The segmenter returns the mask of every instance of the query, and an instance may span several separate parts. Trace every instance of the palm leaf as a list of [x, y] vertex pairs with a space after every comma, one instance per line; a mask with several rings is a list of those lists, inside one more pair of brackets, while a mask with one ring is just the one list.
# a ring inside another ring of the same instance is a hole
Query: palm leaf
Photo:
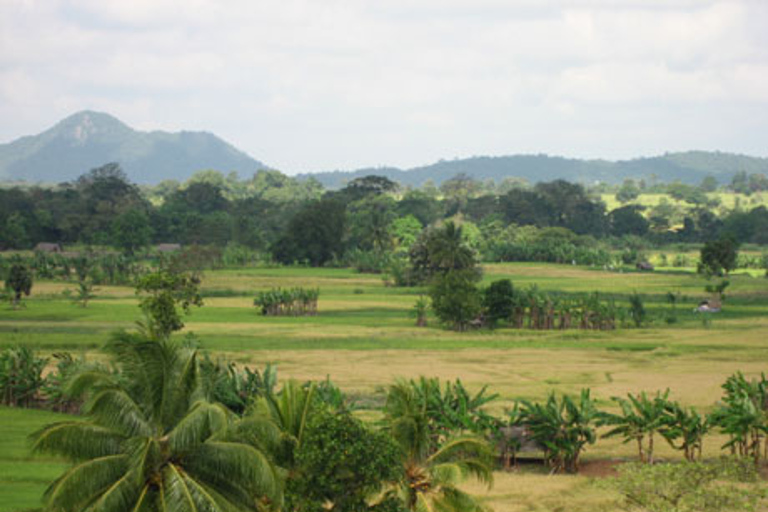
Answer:
[[47, 453], [62, 456], [72, 461], [79, 461], [121, 453], [121, 445], [126, 438], [111, 430], [90, 422], [69, 421], [51, 424], [30, 436], [33, 442], [33, 452]]
[[44, 498], [47, 505], [51, 510], [72, 511], [80, 511], [85, 509], [87, 505], [93, 502], [107, 489], [122, 478], [128, 468], [126, 455], [110, 455], [110, 456], [95, 458], [81, 463], [71, 468], [49, 486], [45, 493]]

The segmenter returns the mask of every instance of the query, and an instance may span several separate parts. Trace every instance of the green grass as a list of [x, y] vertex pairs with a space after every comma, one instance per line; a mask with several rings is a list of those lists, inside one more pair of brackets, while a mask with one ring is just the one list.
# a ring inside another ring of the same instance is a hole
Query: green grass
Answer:
[[[203, 280], [204, 308], [195, 308], [185, 319], [187, 331], [200, 335], [206, 348], [224, 351], [326, 349], [330, 350], [429, 349], [552, 347], [619, 350], [626, 343], [646, 343], [635, 329], [623, 329], [609, 333], [570, 331], [541, 332], [505, 329], [494, 332], [453, 333], [440, 328], [433, 317], [427, 329], [416, 328], [409, 313], [418, 297], [426, 289], [385, 287], [380, 277], [341, 269], [276, 268], [227, 270], [208, 272]], [[578, 296], [597, 291], [605, 299], [614, 299], [618, 305], [626, 304], [630, 293], [642, 293], [652, 319], [651, 330], [665, 333], [702, 328], [701, 317], [691, 310], [706, 294], [702, 291], [707, 281], [693, 273], [681, 271], [652, 272], [608, 272], [594, 268], [534, 263], [486, 264], [483, 285], [497, 279], [510, 278], [519, 289], [534, 286], [560, 296]], [[7, 306], [0, 308], [0, 346], [27, 345], [50, 351], [97, 348], [114, 329], [131, 328], [140, 316], [136, 298], [129, 287], [109, 287], [86, 308], [77, 307], [56, 292], [59, 283], [37, 283], [25, 308], [14, 312]], [[732, 276], [726, 310], [712, 319], [716, 328], [749, 329], [748, 320], [763, 318], [767, 310], [768, 280], [742, 275]], [[319, 315], [312, 317], [263, 317], [251, 303], [255, 292], [277, 286], [288, 286], [320, 287]], [[678, 321], [669, 327], [663, 320], [669, 309], [666, 299], [667, 292], [679, 293], [683, 297], [677, 308]]]
[[29, 434], [50, 423], [67, 419], [65, 415], [36, 410], [8, 408], [0, 405], [0, 422], [2, 434], [0, 438], [0, 512], [14, 512], [39, 508], [43, 492], [51, 481], [60, 475], [67, 466], [62, 461], [30, 454], [28, 439]]

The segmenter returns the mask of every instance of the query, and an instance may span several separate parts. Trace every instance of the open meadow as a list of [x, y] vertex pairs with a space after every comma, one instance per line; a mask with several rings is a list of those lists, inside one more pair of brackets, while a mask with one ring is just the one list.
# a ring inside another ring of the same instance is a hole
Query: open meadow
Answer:
[[[359, 402], [362, 417], [376, 418], [375, 406], [382, 404], [384, 387], [399, 377], [437, 376], [443, 379], [460, 379], [473, 391], [486, 385], [501, 398], [492, 403], [489, 411], [500, 415], [518, 398], [542, 400], [551, 391], [573, 394], [588, 386], [603, 408], [611, 408], [610, 398], [632, 392], [671, 389], [671, 398], [708, 412], [721, 396], [721, 383], [737, 370], [752, 376], [768, 370], [768, 279], [747, 274], [732, 275], [723, 312], [703, 317], [692, 310], [703, 297], [706, 280], [690, 271], [621, 272], [566, 265], [531, 263], [485, 264], [483, 284], [509, 277], [517, 288], [531, 286], [563, 296], [595, 292], [623, 307], [635, 290], [643, 297], [651, 322], [642, 328], [620, 327], [612, 331], [503, 329], [456, 332], [442, 329], [430, 315], [427, 328], [416, 327], [410, 312], [424, 289], [387, 287], [380, 276], [339, 269], [281, 268], [244, 268], [205, 272], [202, 284], [204, 307], [192, 309], [183, 333], [194, 333], [203, 347], [216, 355], [257, 369], [274, 362], [282, 379], [321, 380], [327, 376]], [[133, 327], [140, 314], [133, 288], [101, 285], [87, 308], [79, 307], [62, 295], [70, 283], [38, 281], [22, 310], [0, 309], [0, 347], [27, 345], [47, 356], [60, 351], [82, 353], [89, 358], [101, 358], [98, 348], [113, 330]], [[580, 475], [547, 476], [545, 470], [535, 465], [513, 473], [496, 472], [496, 483], [489, 491], [473, 483], [470, 487], [498, 512], [546, 510], [613, 510], [617, 497], [592, 480], [609, 472], [611, 461], [633, 459], [634, 447], [609, 438], [587, 448], [584, 470]], [[45, 485], [65, 467], [58, 461], [30, 457], [25, 444], [26, 435], [61, 416], [48, 412], [2, 408], [0, 412], [0, 512], [36, 508]], [[254, 293], [279, 286], [320, 288], [317, 317], [262, 317], [253, 305]], [[705, 456], [715, 457], [725, 439], [713, 434], [704, 445]], [[663, 319], [670, 311], [667, 293], [682, 296], [676, 307], [677, 322], [669, 324]], [[680, 458], [679, 453], [664, 445], [658, 447], [660, 458]]]
[[[731, 192], [720, 191], [707, 193], [708, 199], [717, 203], [719, 207], [732, 210], [737, 208], [748, 209], [755, 208], [761, 206], [768, 206], [768, 194], [762, 193], [758, 193], [748, 196]], [[628, 203], [635, 204], [647, 207], [654, 207], [664, 200], [675, 206], [686, 206], [685, 201], [673, 198], [671, 195], [663, 193], [643, 193], [636, 199]], [[622, 203], [616, 199], [616, 194], [601, 194], [600, 198], [606, 204], [606, 208], [610, 211], [621, 207]]]

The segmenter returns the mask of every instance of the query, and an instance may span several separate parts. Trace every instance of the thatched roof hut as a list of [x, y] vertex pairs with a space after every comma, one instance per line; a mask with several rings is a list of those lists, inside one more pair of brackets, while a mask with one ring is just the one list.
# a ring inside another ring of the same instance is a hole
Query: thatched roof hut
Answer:
[[156, 251], [162, 253], [166, 253], [175, 252], [181, 250], [181, 244], [175, 243], [161, 243], [156, 246]]
[[39, 242], [34, 249], [35, 252], [56, 253], [62, 253], [63, 251], [62, 246], [58, 243]]

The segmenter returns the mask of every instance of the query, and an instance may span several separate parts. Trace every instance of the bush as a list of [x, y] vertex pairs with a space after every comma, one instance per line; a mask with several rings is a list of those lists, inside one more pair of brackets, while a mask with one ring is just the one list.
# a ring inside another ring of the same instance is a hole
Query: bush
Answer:
[[368, 510], [367, 499], [371, 494], [381, 490], [384, 484], [400, 480], [402, 472], [398, 447], [392, 438], [385, 434], [373, 431], [360, 421], [349, 414], [324, 412], [313, 415], [308, 424], [301, 443], [295, 453], [300, 475], [287, 481], [285, 510], [298, 510], [317, 511], [328, 510], [327, 505], [332, 505], [331, 510], [354, 512]]
[[319, 296], [319, 289], [306, 289], [298, 287], [297, 288], [287, 289], [276, 288], [269, 291], [260, 292], [254, 300], [254, 305], [261, 310], [262, 314], [268, 316], [309, 316], [317, 314], [317, 303]]
[[32, 272], [28, 266], [19, 261], [11, 265], [4, 285], [13, 292], [11, 298], [14, 308], [18, 306], [21, 300], [22, 294], [30, 296], [33, 280]]
[[647, 314], [642, 297], [635, 291], [629, 298], [630, 305], [629, 310], [630, 315], [636, 327], [641, 327], [646, 320]]
[[605, 481], [623, 496], [628, 506], [634, 509], [650, 512], [712, 512], [738, 510], [743, 511], [755, 510], [764, 493], [755, 485], [744, 485], [742, 480], [736, 481], [728, 463], [707, 464], [689, 461], [675, 464], [667, 463], [653, 465], [639, 464], [625, 464], [619, 468], [619, 477]]
[[54, 411], [68, 413], [76, 413], [80, 411], [82, 401], [70, 396], [66, 390], [69, 381], [80, 371], [84, 369], [84, 359], [76, 359], [69, 353], [54, 353], [53, 358], [57, 360], [56, 370], [48, 375], [44, 382], [43, 391], [48, 407]]
[[21, 346], [5, 349], [0, 354], [0, 404], [17, 407], [28, 407], [39, 398], [39, 393], [44, 383], [42, 372], [47, 363], [46, 359], [38, 358], [30, 348]]
[[512, 283], [509, 279], [504, 279], [493, 282], [488, 288], [484, 290], [483, 303], [485, 314], [485, 319], [490, 327], [495, 327], [499, 321], [510, 320], [512, 316], [515, 300], [515, 292]]
[[379, 274], [384, 272], [391, 267], [391, 263], [393, 258], [392, 254], [388, 252], [377, 250], [366, 251], [355, 249], [350, 251], [345, 255], [344, 260], [345, 264], [353, 268], [361, 273], [368, 273]]
[[714, 275], [719, 276], [727, 275], [730, 271], [736, 268], [738, 254], [737, 251], [738, 246], [736, 242], [729, 238], [722, 238], [718, 240], [707, 242], [701, 250], [700, 256], [701, 260], [698, 266], [698, 272], [705, 275], [710, 276]]
[[485, 241], [482, 252], [485, 259], [489, 261], [528, 261], [562, 263], [573, 263], [599, 266], [608, 265], [613, 262], [613, 258], [609, 250], [597, 244], [595, 239], [589, 236], [579, 236], [564, 228], [538, 228], [531, 226], [520, 227], [511, 226], [499, 235], [490, 237]]
[[429, 292], [433, 310], [441, 322], [458, 331], [463, 331], [469, 328], [473, 321], [477, 319], [481, 311], [481, 296], [476, 284], [479, 275], [473, 270], [453, 270], [443, 274], [437, 274], [433, 279], [433, 283]]

